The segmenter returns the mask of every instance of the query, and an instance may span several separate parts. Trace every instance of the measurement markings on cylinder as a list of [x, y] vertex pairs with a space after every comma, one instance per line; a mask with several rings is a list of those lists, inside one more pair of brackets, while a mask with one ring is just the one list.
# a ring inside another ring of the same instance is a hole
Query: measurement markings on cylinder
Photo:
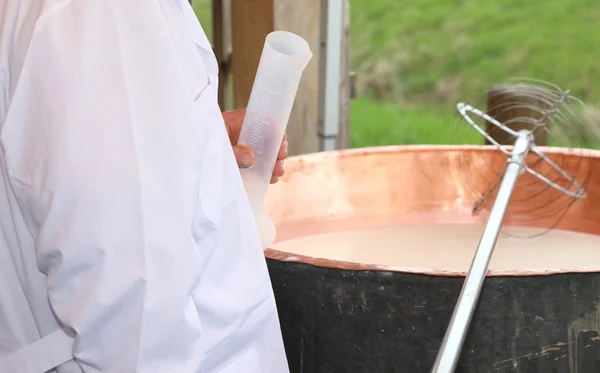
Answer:
[[269, 72], [271, 85], [270, 87], [266, 86], [261, 87], [259, 99], [254, 119], [255, 125], [253, 126], [248, 145], [258, 156], [264, 152], [264, 148], [261, 143], [265, 140], [264, 132], [265, 128], [273, 124], [273, 113], [269, 114], [269, 108], [272, 110], [271, 106], [272, 98], [281, 94], [283, 80], [284, 82], [281, 69], [276, 69]]
[[249, 142], [249, 146], [254, 152], [258, 154], [262, 154], [262, 148], [260, 143], [263, 139], [263, 131], [265, 127], [269, 125], [269, 116], [265, 107], [268, 107], [270, 103], [273, 96], [278, 95], [278, 92], [275, 91], [268, 88], [264, 88], [259, 101], [259, 107], [256, 113], [255, 120], [256, 124], [253, 126], [252, 131]]

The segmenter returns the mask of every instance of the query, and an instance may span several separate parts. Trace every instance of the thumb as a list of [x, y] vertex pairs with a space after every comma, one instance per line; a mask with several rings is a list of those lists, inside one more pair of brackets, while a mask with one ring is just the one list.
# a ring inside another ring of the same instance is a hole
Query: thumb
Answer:
[[245, 146], [241, 145], [233, 145], [233, 149], [236, 161], [237, 161], [238, 167], [242, 168], [246, 168], [251, 167], [255, 159], [254, 154], [251, 149]]

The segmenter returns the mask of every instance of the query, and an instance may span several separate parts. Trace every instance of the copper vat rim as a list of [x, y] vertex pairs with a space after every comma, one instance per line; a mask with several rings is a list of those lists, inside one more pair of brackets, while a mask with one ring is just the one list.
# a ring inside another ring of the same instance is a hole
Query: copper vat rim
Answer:
[[[271, 248], [266, 248], [264, 252], [266, 259], [282, 262], [303, 264], [311, 266], [348, 271], [363, 271], [388, 272], [441, 277], [465, 277], [468, 270], [444, 270], [428, 268], [377, 265], [343, 261], [295, 254], [286, 252]], [[292, 156], [285, 161], [287, 166], [299, 163], [317, 163], [327, 159], [390, 153], [402, 153], [432, 151], [442, 151], [446, 152], [461, 151], [499, 151], [495, 145], [394, 145], [390, 146], [381, 146], [357, 148], [318, 152]], [[542, 270], [488, 270], [486, 277], [527, 277], [600, 272], [600, 266]], [[600, 159], [600, 150], [581, 148], [549, 147], [537, 147], [545, 154], [555, 154], [574, 155], [584, 158], [593, 158]]]

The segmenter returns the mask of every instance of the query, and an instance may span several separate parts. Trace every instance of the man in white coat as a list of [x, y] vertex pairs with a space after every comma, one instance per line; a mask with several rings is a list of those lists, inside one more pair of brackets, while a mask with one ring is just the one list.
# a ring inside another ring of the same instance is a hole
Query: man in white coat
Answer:
[[[258, 235], [223, 117], [229, 123], [234, 144], [243, 112], [222, 114], [217, 103], [217, 64], [208, 41], [187, 0], [0, 0], [0, 373], [208, 373], [288, 373], [288, 369], [272, 289]], [[274, 172], [274, 181], [283, 173], [280, 164]], [[246, 164], [242, 148], [237, 161]]]

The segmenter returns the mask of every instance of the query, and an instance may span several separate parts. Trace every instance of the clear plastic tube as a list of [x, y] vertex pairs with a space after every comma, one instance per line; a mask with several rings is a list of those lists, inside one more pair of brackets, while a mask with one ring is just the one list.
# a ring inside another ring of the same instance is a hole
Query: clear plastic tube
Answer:
[[277, 31], [271, 33], [267, 36], [248, 104], [239, 139], [238, 144], [248, 146], [255, 153], [255, 161], [252, 167], [241, 170], [243, 182], [250, 201], [263, 243], [263, 247], [268, 248], [275, 240], [275, 228], [271, 220], [263, 211], [262, 207], [293, 105], [302, 74], [312, 56], [308, 43], [301, 37], [292, 33], [283, 31]]

